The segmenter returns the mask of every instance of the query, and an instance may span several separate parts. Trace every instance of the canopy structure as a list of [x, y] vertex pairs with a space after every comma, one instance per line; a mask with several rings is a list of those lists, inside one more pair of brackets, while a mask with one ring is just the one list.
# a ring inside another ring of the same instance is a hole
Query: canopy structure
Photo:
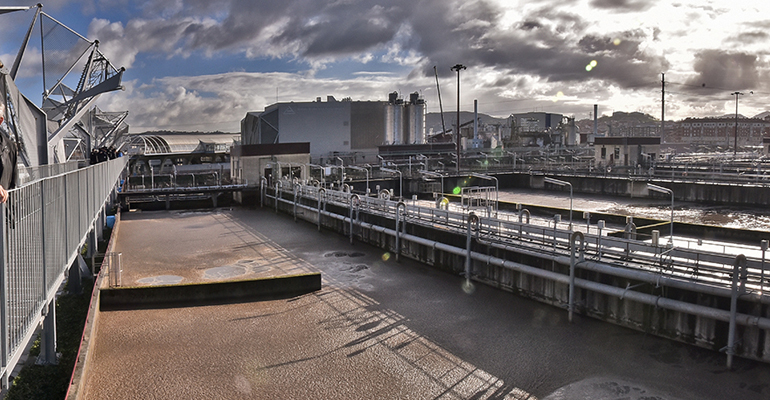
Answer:
[[[115, 68], [99, 49], [99, 41], [89, 40], [42, 11], [42, 4], [30, 7], [0, 7], [0, 24], [8, 13], [20, 13], [35, 10], [31, 23], [11, 67], [3, 70], [3, 101], [9, 103], [8, 111], [9, 117], [14, 126], [14, 135], [20, 149], [20, 157], [26, 166], [35, 166], [81, 159], [95, 147], [120, 145], [121, 137], [128, 130], [125, 124], [127, 112], [108, 113], [95, 108], [95, 102], [101, 94], [122, 89], [121, 85], [124, 68]], [[14, 82], [28, 63], [31, 71], [38, 62], [24, 62], [27, 51], [41, 56], [43, 97], [39, 107], [20, 94]], [[36, 30], [40, 32], [40, 45], [32, 45], [30, 40]], [[40, 30], [33, 29], [38, 23]]]

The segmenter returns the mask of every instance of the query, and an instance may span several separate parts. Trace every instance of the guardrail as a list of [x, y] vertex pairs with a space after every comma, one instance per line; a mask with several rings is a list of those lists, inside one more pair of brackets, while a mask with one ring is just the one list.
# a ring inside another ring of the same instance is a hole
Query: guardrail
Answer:
[[[477, 216], [473, 211], [439, 209], [406, 202], [302, 185], [295, 182], [283, 181], [274, 183], [272, 196], [262, 187], [262, 199], [271, 198], [277, 212], [279, 203], [289, 204], [296, 218], [298, 212], [311, 221], [315, 213], [320, 231], [321, 217], [341, 220], [352, 242], [356, 226], [395, 237], [395, 253], [397, 260], [401, 252], [401, 241], [408, 241], [463, 257], [466, 261], [466, 279], [475, 278], [470, 259], [485, 265], [493, 265], [623, 299], [624, 297], [643, 304], [729, 323], [729, 344], [722, 350], [727, 350], [729, 368], [735, 349], [735, 325], [741, 325], [770, 330], [770, 318], [737, 313], [737, 300], [765, 305], [770, 304], [764, 272], [764, 250], [762, 258], [690, 249], [667, 244], [637, 240], [633, 232], [628, 232], [628, 239], [561, 228], [555, 220], [527, 216], [526, 223], [521, 214], [497, 213], [488, 217]], [[638, 285], [624, 287], [574, 277], [574, 268], [586, 270], [658, 287], [667, 287], [731, 299], [731, 310], [726, 310], [635, 290]], [[570, 275], [517, 263], [472, 251], [471, 239], [486, 246], [554, 262], [570, 267]], [[467, 247], [463, 248], [406, 233], [406, 223], [437, 228], [467, 237]], [[361, 220], [361, 213], [382, 216], [395, 222], [395, 227], [378, 226]], [[337, 212], [327, 211], [328, 204], [339, 207]], [[568, 309], [573, 311], [572, 294]], [[291, 198], [283, 193], [292, 193]]]
[[0, 227], [3, 239], [0, 249], [0, 358], [2, 362], [2, 385], [7, 388], [9, 376], [37, 328], [55, 306], [55, 298], [58, 290], [65, 278], [65, 273], [75, 260], [109, 200], [128, 161], [128, 156], [74, 171], [42, 179], [10, 191], [8, 201], [0, 205]]

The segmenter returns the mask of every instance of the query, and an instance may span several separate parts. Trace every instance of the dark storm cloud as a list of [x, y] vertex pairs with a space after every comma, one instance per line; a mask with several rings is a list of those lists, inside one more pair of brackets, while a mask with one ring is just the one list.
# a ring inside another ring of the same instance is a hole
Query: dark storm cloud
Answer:
[[767, 42], [770, 37], [770, 35], [764, 31], [756, 30], [758, 31], [744, 32], [738, 35], [726, 39], [726, 41], [739, 44], [751, 44], [762, 43]]
[[[196, 50], [211, 54], [221, 51], [243, 53], [250, 57], [273, 57], [292, 58], [299, 62], [327, 61], [369, 52], [385, 53], [391, 46], [404, 53], [410, 52], [421, 58], [411, 75], [433, 76], [433, 65], [444, 76], [452, 74], [449, 67], [460, 62], [470, 68], [491, 68], [505, 75], [529, 74], [557, 82], [603, 79], [624, 87], [637, 86], [667, 69], [667, 62], [661, 57], [647, 54], [640, 49], [640, 43], [648, 39], [642, 31], [621, 32], [613, 36], [591, 32], [591, 26], [580, 15], [545, 7], [530, 11], [514, 29], [504, 29], [503, 10], [488, 0], [464, 1], [430, 0], [343, 0], [328, 2], [309, 0], [258, 1], [244, 0], [187, 0], [183, 3], [148, 1], [144, 8], [167, 17], [128, 22], [125, 32], [116, 29], [114, 35], [122, 34], [138, 51], [188, 55]], [[626, 10], [642, 8], [639, 1], [597, 0], [595, 6]], [[596, 59], [599, 66], [588, 74], [584, 66]], [[504, 79], [499, 81], [501, 87], [509, 83]]]
[[598, 8], [614, 10], [620, 12], [635, 12], [647, 10], [654, 5], [654, 1], [642, 0], [592, 0], [591, 5]]
[[[499, 71], [514, 74], [524, 73], [539, 76], [553, 82], [584, 81], [595, 79], [607, 80], [623, 87], [638, 87], [647, 82], [654, 81], [657, 75], [668, 68], [668, 64], [664, 58], [647, 54], [640, 49], [640, 43], [648, 38], [643, 31], [629, 31], [610, 36], [587, 33], [581, 36], [588, 26], [579, 16], [563, 13], [554, 13], [544, 10], [540, 10], [524, 17], [530, 27], [537, 25], [538, 29], [500, 32], [480, 31], [468, 32], [455, 30], [449, 34], [440, 35], [441, 30], [433, 26], [423, 29], [418, 28], [416, 33], [422, 38], [418, 49], [430, 61], [424, 65], [423, 74], [431, 74], [433, 65], [451, 65], [460, 62], [469, 67], [492, 67]], [[488, 17], [488, 24], [495, 27], [499, 13], [491, 12], [482, 15]], [[599, 66], [588, 73], [584, 67], [594, 59]], [[451, 10], [444, 10], [447, 14], [438, 21], [451, 21]], [[443, 74], [449, 74], [448, 68], [444, 69]]]
[[705, 50], [695, 55], [695, 60], [692, 67], [698, 76], [689, 80], [688, 84], [695, 86], [717, 87], [732, 90], [755, 89], [760, 82], [759, 64], [757, 56], [744, 53], [733, 53], [720, 50]]

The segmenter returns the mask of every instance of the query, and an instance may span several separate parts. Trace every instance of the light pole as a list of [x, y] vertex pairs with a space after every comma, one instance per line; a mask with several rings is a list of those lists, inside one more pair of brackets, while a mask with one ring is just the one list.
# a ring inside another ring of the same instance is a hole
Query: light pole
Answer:
[[545, 182], [560, 186], [568, 186], [570, 191], [570, 201], [569, 224], [569, 230], [572, 230], [572, 224], [573, 202], [573, 188], [570, 182], [560, 180], [548, 177], [544, 177]]
[[344, 183], [345, 176], [344, 169], [345, 168], [343, 159], [339, 157], [337, 157], [335, 158], [341, 162], [341, 182], [340, 184], [341, 188]]
[[734, 158], [738, 157], [737, 156], [737, 149], [738, 127], [738, 97], [744, 93], [742, 93], [737, 91], [730, 94], [735, 96], [735, 118], [734, 141]]
[[460, 71], [467, 68], [461, 64], [457, 64], [450, 69], [457, 72], [457, 109], [456, 136], [456, 143], [457, 165], [457, 171], [460, 172], [460, 160], [461, 148], [460, 141], [461, 143], [460, 128]]
[[390, 169], [384, 167], [380, 167], [380, 170], [383, 171], [393, 173], [397, 173], [399, 176], [399, 197], [403, 199], [402, 190], [403, 182], [402, 178], [402, 174], [400, 170], [396, 170]]
[[441, 181], [441, 192], [443, 196], [444, 184], [444, 178], [442, 174], [430, 171], [426, 171], [424, 170], [419, 172], [421, 173], [421, 174], [435, 177], [439, 177]]
[[674, 194], [672, 189], [667, 188], [648, 183], [647, 185], [647, 189], [652, 191], [671, 195], [671, 209], [670, 230], [670, 234], [669, 243], [673, 243], [673, 232], [674, 210]]
[[366, 175], [366, 191], [368, 197], [369, 191], [369, 171], [367, 168], [350, 165], [347, 167], [353, 169], [357, 170], [361, 170], [365, 171]]

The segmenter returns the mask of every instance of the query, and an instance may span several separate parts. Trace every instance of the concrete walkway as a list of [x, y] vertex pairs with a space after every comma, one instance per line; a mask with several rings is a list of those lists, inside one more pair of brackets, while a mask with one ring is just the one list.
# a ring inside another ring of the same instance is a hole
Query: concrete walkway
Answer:
[[84, 394], [86, 399], [469, 399], [575, 399], [764, 399], [770, 397], [770, 366], [737, 359], [735, 372], [724, 370], [724, 355], [661, 339], [585, 318], [567, 324], [565, 311], [478, 284], [473, 291], [462, 290], [462, 279], [407, 260], [397, 264], [388, 252], [361, 244], [350, 245], [345, 238], [267, 210], [223, 209], [210, 212], [152, 212], [123, 214], [117, 245], [123, 256], [123, 283], [131, 286], [168, 282], [188, 283], [321, 271], [324, 286], [321, 291], [283, 300], [202, 306], [101, 312]]

